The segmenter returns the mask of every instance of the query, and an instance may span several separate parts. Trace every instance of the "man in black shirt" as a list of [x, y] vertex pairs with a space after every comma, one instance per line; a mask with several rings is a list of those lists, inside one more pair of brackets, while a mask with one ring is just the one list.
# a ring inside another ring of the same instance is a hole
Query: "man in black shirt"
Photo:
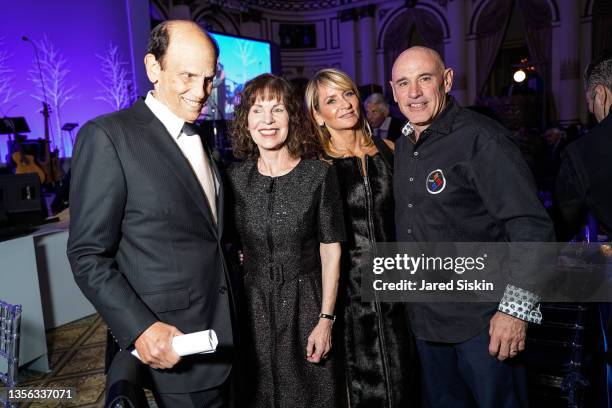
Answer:
[[[423, 47], [411, 47], [398, 57], [393, 67], [391, 84], [395, 100], [408, 120], [402, 131], [404, 136], [396, 141], [394, 186], [397, 240], [403, 242], [500, 242], [551, 241], [554, 235], [552, 224], [538, 198], [530, 172], [509, 132], [491, 119], [460, 107], [448, 93], [452, 88], [453, 73], [434, 50]], [[509, 272], [504, 295], [499, 304], [481, 303], [408, 303], [408, 312], [416, 337], [423, 368], [424, 397], [432, 407], [472, 407], [475, 400], [479, 406], [517, 407], [526, 405], [526, 383], [524, 370], [516, 356], [524, 349], [527, 322], [540, 323], [537, 291], [546, 276], [537, 276], [527, 264], [520, 264]]]
[[591, 212], [604, 231], [610, 236], [612, 232], [612, 178], [612, 116], [610, 112], [612, 105], [612, 54], [605, 54], [588, 66], [585, 75], [586, 92], [589, 109], [599, 123], [585, 136], [570, 144], [566, 149], [557, 180], [556, 187], [556, 204], [561, 213], [564, 234], [560, 238], [565, 241], [571, 239], [585, 222], [587, 211]]

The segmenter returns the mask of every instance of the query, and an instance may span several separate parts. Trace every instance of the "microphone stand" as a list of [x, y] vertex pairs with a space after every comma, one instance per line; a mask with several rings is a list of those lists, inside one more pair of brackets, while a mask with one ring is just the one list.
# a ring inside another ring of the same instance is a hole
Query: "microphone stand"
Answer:
[[[46, 115], [48, 116], [49, 109], [49, 105], [46, 90], [45, 83], [43, 78], [41, 65], [37, 47], [35, 43], [26, 36], [22, 36], [21, 39], [26, 42], [30, 43], [34, 49], [40, 80], [43, 97], [43, 115], [46, 111]], [[53, 132], [50, 127], [51, 134]]]
[[[46, 160], [45, 168], [49, 170], [47, 176], [50, 180], [49, 183], [54, 189], [56, 186], [56, 182], [55, 178], [58, 176], [53, 169], [54, 164], [52, 163], [51, 154], [51, 139], [54, 140], [54, 136], [50, 137], [53, 132], [49, 124], [49, 115], [50, 113], [48, 99], [39, 56], [38, 49], [35, 43], [26, 36], [22, 36], [21, 39], [26, 42], [30, 43], [34, 49], [39, 75], [43, 97], [43, 113], [45, 124], [45, 162]], [[57, 155], [57, 159], [59, 162], [59, 152]]]

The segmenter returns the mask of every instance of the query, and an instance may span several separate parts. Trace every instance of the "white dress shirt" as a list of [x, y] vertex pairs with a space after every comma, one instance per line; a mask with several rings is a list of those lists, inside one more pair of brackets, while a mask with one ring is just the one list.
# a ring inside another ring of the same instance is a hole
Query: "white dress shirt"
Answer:
[[183, 154], [190, 164], [194, 173], [202, 187], [210, 206], [215, 224], [217, 219], [216, 200], [216, 193], [218, 192], [219, 184], [214, 175], [210, 164], [210, 160], [208, 156], [205, 152], [200, 137], [196, 135], [190, 136], [183, 132], [183, 128], [185, 121], [177, 116], [166, 106], [154, 97], [150, 90], [145, 100], [145, 103], [153, 113], [162, 123]]

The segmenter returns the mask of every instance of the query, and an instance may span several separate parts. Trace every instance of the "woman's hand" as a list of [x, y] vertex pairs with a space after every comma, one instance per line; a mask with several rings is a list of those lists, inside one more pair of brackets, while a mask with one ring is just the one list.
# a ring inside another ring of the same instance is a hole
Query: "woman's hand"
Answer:
[[320, 318], [318, 323], [313, 330], [308, 338], [308, 341], [306, 349], [306, 360], [312, 363], [319, 363], [327, 357], [327, 355], [331, 349], [332, 343], [332, 329], [333, 321], [325, 318]]

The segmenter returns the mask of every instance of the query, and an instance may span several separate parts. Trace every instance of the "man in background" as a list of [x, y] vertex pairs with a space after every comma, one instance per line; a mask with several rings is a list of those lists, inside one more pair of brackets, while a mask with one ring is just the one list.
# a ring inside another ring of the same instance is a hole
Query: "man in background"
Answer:
[[373, 132], [373, 136], [383, 139], [394, 141], [401, 135], [401, 130], [403, 123], [401, 120], [391, 117], [390, 114], [389, 104], [381, 93], [372, 93], [364, 102], [364, 107], [366, 114], [367, 120]]
[[[567, 241], [573, 239], [585, 224], [589, 225], [588, 232], [585, 236], [589, 241], [596, 242], [602, 233], [608, 242], [612, 241], [612, 147], [612, 63], [612, 53], [605, 52], [586, 67], [584, 78], [588, 111], [593, 114], [598, 124], [584, 136], [569, 144], [565, 150], [556, 183], [554, 207], [558, 223], [557, 228], [559, 241]], [[608, 406], [612, 393], [612, 360], [610, 352], [611, 344], [609, 340], [612, 332], [612, 305], [608, 303], [598, 303], [597, 309], [600, 326], [600, 345], [596, 349], [597, 354], [605, 357], [596, 359], [601, 365], [597, 367], [599, 375], [592, 380], [592, 398], [598, 406]], [[592, 215], [588, 221], [587, 214]]]
[[565, 241], [571, 239], [586, 222], [587, 213], [590, 212], [610, 239], [612, 232], [612, 170], [612, 117], [610, 113], [612, 105], [612, 53], [605, 53], [590, 64], [585, 71], [584, 75], [586, 95], [589, 112], [593, 114], [598, 123], [589, 133], [567, 146], [565, 150], [556, 183], [556, 204], [562, 219], [564, 235], [559, 238]]

